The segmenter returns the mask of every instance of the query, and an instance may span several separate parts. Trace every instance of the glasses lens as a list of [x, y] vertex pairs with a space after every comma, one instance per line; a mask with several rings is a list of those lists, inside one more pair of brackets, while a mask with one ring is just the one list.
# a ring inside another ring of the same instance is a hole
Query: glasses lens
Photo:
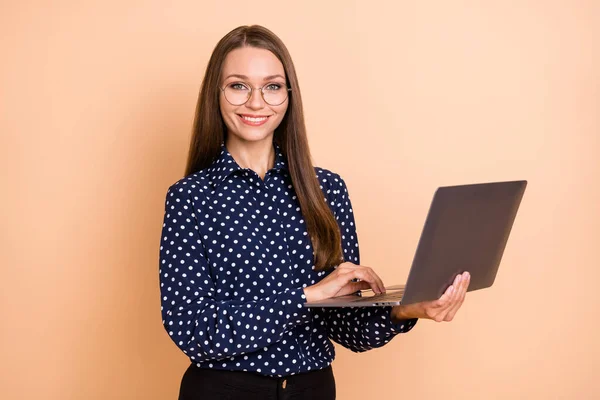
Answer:
[[234, 105], [242, 105], [248, 100], [250, 92], [250, 88], [248, 86], [241, 83], [231, 83], [226, 86], [224, 90], [224, 94], [227, 101]]
[[283, 103], [286, 99], [288, 95], [288, 89], [286, 85], [279, 83], [270, 83], [266, 85], [262, 89], [264, 101], [270, 105], [279, 105]]

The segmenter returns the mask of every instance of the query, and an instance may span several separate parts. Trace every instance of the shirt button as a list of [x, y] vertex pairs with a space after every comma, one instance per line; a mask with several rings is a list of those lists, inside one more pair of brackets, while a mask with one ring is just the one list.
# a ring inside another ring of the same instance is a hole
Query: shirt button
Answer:
[[284, 379], [282, 383], [282, 388], [285, 389], [287, 384], [287, 381]]

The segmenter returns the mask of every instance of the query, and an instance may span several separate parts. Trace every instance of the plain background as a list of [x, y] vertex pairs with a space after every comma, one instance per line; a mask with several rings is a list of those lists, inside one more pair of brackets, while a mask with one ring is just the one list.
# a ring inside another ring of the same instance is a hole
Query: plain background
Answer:
[[187, 360], [161, 327], [158, 282], [158, 249], [167, 187], [182, 176], [198, 89], [211, 51], [220, 38], [238, 25], [259, 23], [276, 32], [289, 47], [299, 75], [315, 164], [339, 172], [347, 181], [356, 216], [363, 264], [374, 267], [388, 284], [405, 280], [431, 198], [436, 186], [499, 180], [526, 179], [530, 181], [493, 288], [471, 294], [453, 323], [420, 322], [412, 332], [395, 338], [387, 347], [358, 355], [339, 347], [334, 365], [340, 399], [391, 398], [436, 399], [591, 399], [600, 397], [599, 369], [600, 185], [600, 1], [318, 1], [306, 2], [228, 1], [64, 1], [2, 1], [0, 12], [0, 109], [2, 200], [1, 204], [1, 399], [175, 399]]

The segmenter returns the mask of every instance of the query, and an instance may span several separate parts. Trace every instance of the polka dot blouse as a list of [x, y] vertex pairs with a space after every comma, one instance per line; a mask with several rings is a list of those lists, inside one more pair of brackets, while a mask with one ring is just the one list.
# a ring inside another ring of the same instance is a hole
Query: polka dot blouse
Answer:
[[[387, 344], [396, 334], [409, 331], [415, 325], [416, 319], [391, 323], [390, 307], [330, 308], [306, 308], [303, 288], [316, 283], [328, 273], [313, 271], [313, 250], [287, 168], [287, 162], [276, 144], [276, 163], [262, 180], [253, 170], [241, 168], [222, 144], [221, 154], [210, 167], [188, 176], [171, 185], [167, 191], [160, 249], [160, 270], [161, 310], [164, 327], [174, 342], [198, 367], [231, 370], [252, 371], [264, 375], [280, 377], [323, 368], [333, 361], [335, 354], [332, 340], [356, 352], [361, 352]], [[341, 231], [344, 259], [359, 265], [359, 250], [353, 213], [345, 183], [339, 175], [322, 168], [315, 168], [325, 198], [336, 218]]]

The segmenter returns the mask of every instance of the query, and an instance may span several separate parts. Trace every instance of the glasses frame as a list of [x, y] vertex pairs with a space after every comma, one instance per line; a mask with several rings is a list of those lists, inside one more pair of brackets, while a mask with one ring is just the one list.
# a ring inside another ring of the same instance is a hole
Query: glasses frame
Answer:
[[242, 84], [250, 89], [249, 93], [247, 97], [246, 101], [240, 104], [235, 104], [230, 101], [225, 94], [226, 87], [218, 87], [222, 91], [224, 97], [228, 103], [234, 106], [240, 106], [246, 104], [252, 97], [254, 90], [260, 90], [262, 100], [268, 105], [273, 106], [278, 106], [282, 104], [289, 98], [289, 93], [293, 90], [286, 85], [288, 84], [284, 84], [287, 88], [286, 98], [282, 102], [278, 104], [272, 104], [266, 101], [265, 96], [263, 89], [267, 86], [273, 84], [277, 84], [282, 85], [278, 82], [271, 82], [267, 83], [261, 87], [255, 88], [246, 83], [242, 82], [232, 82], [228, 85], [235, 84]]

